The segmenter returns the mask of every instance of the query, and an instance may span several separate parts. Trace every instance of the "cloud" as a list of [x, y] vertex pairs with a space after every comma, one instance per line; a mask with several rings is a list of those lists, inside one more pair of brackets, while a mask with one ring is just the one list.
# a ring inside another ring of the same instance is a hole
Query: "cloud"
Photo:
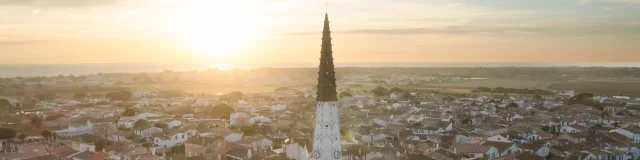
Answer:
[[0, 0], [0, 5], [16, 5], [21, 6], [44, 7], [86, 7], [101, 6], [117, 4], [122, 0]]
[[[555, 26], [549, 25], [551, 26], [459, 26], [439, 28], [406, 28], [384, 29], [361, 29], [337, 31], [333, 31], [334, 34], [357, 34], [380, 35], [410, 35], [427, 34], [440, 35], [444, 34], [448, 35], [457, 34], [465, 34], [486, 33], [490, 34], [499, 33], [539, 33], [570, 34], [580, 33], [581, 34], [597, 34], [602, 33], [606, 34], [623, 33], [636, 33], [640, 32], [640, 27], [634, 25], [624, 26], [608, 26], [598, 25], [583, 27], [585, 26]], [[284, 34], [289, 36], [310, 35], [321, 35], [320, 31], [315, 32], [292, 32]]]
[[0, 46], [15, 45], [23, 45], [32, 44], [47, 43], [56, 42], [52, 40], [0, 40]]
[[640, 4], [640, 0], [577, 0], [579, 4], [588, 4], [594, 2], [602, 2], [619, 3], [627, 3], [636, 4]]

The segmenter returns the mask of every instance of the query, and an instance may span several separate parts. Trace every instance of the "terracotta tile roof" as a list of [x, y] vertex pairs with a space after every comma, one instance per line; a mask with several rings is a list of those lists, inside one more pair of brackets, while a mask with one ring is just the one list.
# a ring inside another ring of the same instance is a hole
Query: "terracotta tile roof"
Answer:
[[88, 160], [105, 160], [107, 158], [108, 154], [109, 153], [103, 152], [99, 152], [95, 153], [91, 156], [90, 156]]
[[405, 156], [404, 160], [436, 160], [432, 158], [422, 154], [409, 154]]
[[510, 148], [510, 147], [514, 145], [513, 143], [498, 142], [490, 141], [486, 141], [488, 142], [484, 142], [483, 145], [493, 146], [494, 147], [501, 153], [505, 151]]
[[486, 145], [482, 145], [463, 143], [455, 143], [457, 144], [453, 144], [452, 149], [454, 149], [456, 153], [460, 154], [461, 153], [485, 153], [487, 152], [492, 148], [494, 147]]
[[613, 132], [605, 134], [607, 135], [616, 140], [616, 141], [623, 142], [628, 142], [628, 140], [629, 138], [619, 133], [615, 132]]
[[19, 148], [18, 151], [19, 154], [23, 155], [23, 157], [28, 157], [30, 158], [44, 156], [49, 154], [45, 148], [42, 144], [35, 144], [33, 145], [27, 145]]
[[537, 150], [544, 146], [544, 145], [548, 143], [545, 141], [539, 140], [541, 141], [536, 141], [532, 143], [525, 144], [518, 147], [530, 150]]
[[74, 159], [89, 160], [89, 158], [91, 158], [94, 153], [90, 151], [83, 151], [85, 152], [81, 152], [76, 154], [72, 156]]
[[137, 155], [146, 154], [148, 153], [148, 149], [144, 147], [135, 147], [137, 148], [133, 148], [128, 150], [124, 153], [123, 152], [123, 156], [132, 157]]
[[462, 158], [460, 155], [453, 153], [447, 150], [443, 149], [439, 148], [441, 149], [436, 149], [425, 151], [425, 153], [424, 154], [429, 157], [438, 160], [457, 160]]
[[578, 130], [583, 131], [585, 130], [585, 127], [575, 124], [571, 125], [568, 125], [571, 127]]
[[51, 154], [61, 157], [67, 157], [76, 153], [78, 153], [79, 152], [71, 148], [66, 146], [62, 146], [62, 147], [57, 148], [53, 150]]

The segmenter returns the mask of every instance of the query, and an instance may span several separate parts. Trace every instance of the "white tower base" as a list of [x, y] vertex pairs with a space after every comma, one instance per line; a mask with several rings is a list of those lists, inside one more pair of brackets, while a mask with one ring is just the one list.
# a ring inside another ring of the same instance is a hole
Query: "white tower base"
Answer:
[[338, 102], [334, 101], [326, 102], [318, 101], [317, 105], [314, 135], [313, 144], [313, 151], [311, 155], [314, 160], [337, 160], [341, 159], [342, 154], [341, 150], [339, 117], [338, 112]]

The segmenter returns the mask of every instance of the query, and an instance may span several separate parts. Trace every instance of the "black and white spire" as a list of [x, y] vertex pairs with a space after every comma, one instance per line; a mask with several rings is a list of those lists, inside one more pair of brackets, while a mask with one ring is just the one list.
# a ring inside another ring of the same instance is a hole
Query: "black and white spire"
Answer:
[[321, 55], [320, 59], [318, 83], [317, 101], [337, 101], [336, 83], [334, 67], [333, 60], [333, 55], [331, 39], [331, 33], [330, 29], [329, 24], [328, 14], [325, 14], [324, 26], [323, 30], [321, 50]]

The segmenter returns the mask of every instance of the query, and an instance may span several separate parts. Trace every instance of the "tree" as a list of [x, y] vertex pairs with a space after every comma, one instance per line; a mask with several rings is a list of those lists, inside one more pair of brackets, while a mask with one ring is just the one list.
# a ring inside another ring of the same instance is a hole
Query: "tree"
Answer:
[[162, 128], [163, 130], [168, 128], [168, 124], [161, 122], [157, 123], [156, 124], [155, 122], [154, 127]]
[[468, 119], [463, 119], [461, 123], [464, 124], [472, 124], [472, 120], [467, 118]]
[[235, 130], [239, 128], [239, 127], [235, 125], [232, 125], [230, 126], [229, 127], [230, 130]]
[[41, 93], [36, 93], [35, 97], [39, 100], [52, 100], [56, 98], [58, 96], [52, 93], [46, 92], [39, 92]]
[[246, 136], [251, 136], [255, 134], [254, 132], [255, 128], [251, 126], [243, 125], [245, 126], [241, 126], [240, 129], [244, 134]]
[[15, 130], [8, 128], [0, 128], [0, 139], [8, 139], [15, 138], [17, 133], [16, 132]]
[[402, 89], [397, 87], [392, 87], [394, 88], [391, 88], [389, 92], [392, 93], [402, 92], [403, 90]]
[[533, 96], [533, 99], [538, 100], [542, 99], [543, 98], [539, 95], [537, 94]]
[[41, 136], [42, 136], [47, 140], [49, 140], [53, 135], [53, 133], [52, 132], [48, 130], [45, 130], [41, 132]]
[[594, 95], [591, 93], [581, 93], [579, 94], [574, 96], [573, 99], [576, 101], [584, 101], [588, 99], [590, 100]]
[[423, 125], [419, 122], [417, 122], [412, 125], [415, 127], [420, 127]]
[[410, 98], [412, 97], [411, 93], [407, 92], [405, 92], [402, 97], [406, 100], [412, 99]]
[[106, 94], [105, 93], [105, 98], [110, 99], [112, 101], [129, 101], [133, 95], [131, 92], [127, 91], [120, 91], [118, 92], [110, 92]]
[[382, 87], [378, 87], [374, 88], [371, 92], [376, 96], [386, 96], [388, 92], [386, 88]]
[[340, 139], [346, 141], [351, 141], [353, 136], [351, 130], [348, 128], [344, 127], [340, 127]]
[[6, 99], [0, 99], [0, 107], [4, 108], [5, 107], [10, 107], [13, 105]]
[[275, 91], [287, 91], [291, 89], [287, 87], [278, 87], [280, 88], [276, 88]]
[[175, 146], [170, 149], [170, 153], [173, 154], [183, 154], [184, 156], [185, 152], [185, 146], [183, 145], [179, 145]]
[[75, 93], [73, 96], [74, 99], [83, 99], [87, 97], [88, 96], [84, 93]]
[[137, 111], [135, 109], [131, 108], [126, 108], [122, 114], [123, 117], [128, 117], [135, 116]]
[[100, 152], [103, 151], [107, 144], [107, 142], [105, 140], [101, 139], [99, 140], [94, 143], [96, 152]]
[[234, 112], [235, 110], [230, 106], [224, 103], [220, 103], [210, 109], [209, 115], [215, 116], [219, 116], [224, 119], [230, 119], [230, 114]]
[[34, 127], [39, 128], [42, 126], [42, 120], [39, 116], [35, 115], [31, 118], [30, 122]]
[[352, 97], [352, 94], [350, 92], [344, 91], [339, 93], [339, 98], [348, 97], [346, 96], [351, 97]]
[[516, 103], [510, 103], [505, 107], [508, 108], [519, 108], [519, 105]]
[[244, 93], [237, 91], [233, 91], [235, 92], [232, 92], [228, 94], [221, 96], [220, 99], [221, 101], [232, 102], [237, 102], [238, 100], [242, 100], [245, 95]]
[[455, 99], [453, 97], [449, 96], [445, 97], [442, 99], [445, 101], [454, 101]]
[[26, 138], [26, 135], [22, 133], [18, 136], [19, 140], [20, 138], [23, 143]]
[[134, 124], [133, 128], [137, 128], [145, 126], [148, 124], [148, 121], [144, 119], [139, 119], [141, 120], [137, 120]]

